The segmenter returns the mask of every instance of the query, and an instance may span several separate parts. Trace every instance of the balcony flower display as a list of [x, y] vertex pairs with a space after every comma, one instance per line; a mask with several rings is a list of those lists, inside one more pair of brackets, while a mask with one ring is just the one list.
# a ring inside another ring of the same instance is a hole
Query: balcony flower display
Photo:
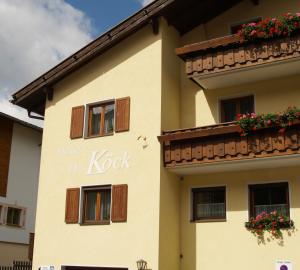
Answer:
[[245, 227], [250, 231], [256, 236], [260, 238], [263, 238], [264, 234], [266, 231], [270, 233], [272, 237], [277, 238], [275, 239], [282, 238], [282, 229], [289, 230], [294, 230], [294, 222], [288, 217], [280, 214], [276, 211], [274, 211], [270, 213], [263, 212], [260, 214], [255, 217], [257, 218], [250, 218], [250, 221], [245, 223]]
[[289, 36], [296, 32], [300, 30], [300, 13], [293, 14], [289, 13], [286, 13], [281, 16], [273, 18], [272, 19], [268, 18], [256, 23], [255, 22], [243, 25], [241, 29], [238, 34], [239, 34], [243, 41], [252, 41], [268, 39], [279, 37], [284, 37]]
[[261, 114], [250, 113], [248, 114], [237, 114], [237, 123], [241, 129], [241, 135], [247, 135], [252, 132], [256, 130], [261, 128], [274, 127], [279, 128], [279, 133], [284, 133], [286, 129], [293, 124], [295, 120], [300, 120], [300, 109], [290, 106], [286, 111], [277, 113]]

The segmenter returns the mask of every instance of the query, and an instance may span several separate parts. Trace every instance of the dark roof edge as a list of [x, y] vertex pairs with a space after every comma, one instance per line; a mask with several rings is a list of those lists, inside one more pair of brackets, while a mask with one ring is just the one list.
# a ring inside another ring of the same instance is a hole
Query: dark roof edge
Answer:
[[24, 126], [35, 130], [41, 132], [43, 132], [43, 128], [27, 122], [12, 116], [2, 112], [0, 112], [0, 116], [1, 116], [8, 119], [12, 120], [14, 122]]
[[76, 70], [93, 58], [111, 47], [142, 27], [150, 21], [154, 17], [159, 15], [163, 8], [176, 0], [154, 0], [152, 3], [146, 6], [139, 11], [110, 30], [88, 44], [82, 48], [36, 79], [12, 95], [13, 99], [11, 103], [22, 106], [20, 103], [26, 97], [37, 91], [50, 86], [56, 83], [72, 72]]

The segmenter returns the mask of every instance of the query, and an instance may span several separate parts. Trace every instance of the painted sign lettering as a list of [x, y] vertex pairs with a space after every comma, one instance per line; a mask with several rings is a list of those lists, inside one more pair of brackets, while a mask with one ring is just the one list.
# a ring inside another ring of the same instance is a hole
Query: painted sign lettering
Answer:
[[92, 152], [92, 154], [89, 165], [87, 173], [89, 175], [98, 174], [102, 174], [112, 169], [124, 169], [129, 168], [129, 164], [130, 158], [129, 154], [126, 152], [120, 155], [114, 155], [107, 150], [103, 150], [101, 151], [96, 151]]

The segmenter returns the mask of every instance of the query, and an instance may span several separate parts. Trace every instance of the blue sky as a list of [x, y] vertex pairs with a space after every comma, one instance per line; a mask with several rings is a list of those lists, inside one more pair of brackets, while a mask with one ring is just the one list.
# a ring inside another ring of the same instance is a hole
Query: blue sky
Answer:
[[74, 7], [78, 9], [83, 11], [91, 20], [93, 29], [92, 34], [95, 37], [97, 37], [136, 12], [137, 11], [142, 8], [143, 0], [65, 0]]

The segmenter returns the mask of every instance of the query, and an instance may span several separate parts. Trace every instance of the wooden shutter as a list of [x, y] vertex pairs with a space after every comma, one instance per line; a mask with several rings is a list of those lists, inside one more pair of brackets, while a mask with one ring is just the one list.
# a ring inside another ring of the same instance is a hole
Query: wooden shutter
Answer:
[[130, 97], [124, 97], [126, 98], [121, 98], [116, 100], [116, 122], [115, 120], [116, 126], [116, 132], [118, 132], [129, 131], [130, 121]]
[[83, 136], [84, 119], [84, 115], [85, 107], [83, 106], [79, 106], [77, 107], [73, 107], [72, 109], [71, 126], [70, 133], [70, 137], [71, 139], [82, 138]]
[[111, 217], [112, 222], [126, 222], [127, 220], [127, 204], [128, 190], [128, 186], [126, 185], [114, 185], [112, 188], [112, 219]]
[[28, 254], [28, 258], [31, 262], [33, 258], [34, 242], [35, 235], [34, 233], [30, 233], [29, 236], [29, 241]]
[[6, 197], [7, 193], [8, 176], [9, 170], [10, 154], [11, 150], [11, 146], [13, 129], [13, 123], [11, 120], [1, 117], [0, 118], [0, 124], [1, 128], [0, 137], [0, 196], [5, 197]]
[[76, 223], [78, 223], [79, 215], [79, 202], [80, 192], [80, 188], [68, 188], [66, 194], [66, 201], [65, 218], [65, 222], [69, 224]]

